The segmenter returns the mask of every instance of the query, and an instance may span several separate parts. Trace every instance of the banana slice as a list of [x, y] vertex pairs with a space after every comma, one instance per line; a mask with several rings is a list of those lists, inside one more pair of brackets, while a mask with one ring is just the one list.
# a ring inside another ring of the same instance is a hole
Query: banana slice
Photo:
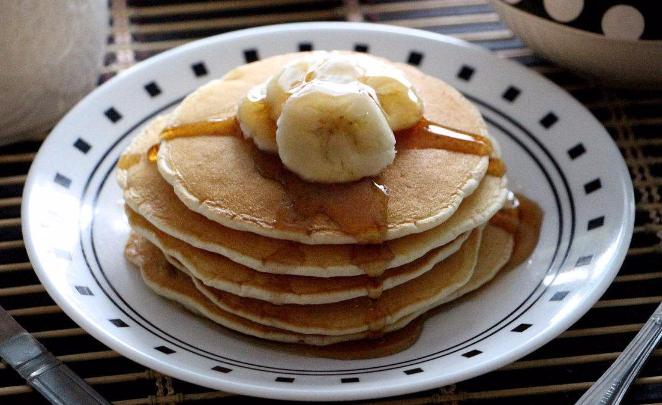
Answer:
[[302, 87], [289, 97], [283, 106], [281, 115], [277, 123], [276, 140], [280, 157], [285, 166], [306, 180], [326, 183], [347, 182], [357, 180], [363, 177], [377, 174], [392, 162], [395, 156], [395, 137], [376, 99], [377, 97], [371, 88], [356, 82], [341, 84], [315, 80]]
[[245, 138], [251, 138], [256, 145], [260, 150], [277, 153], [278, 149], [276, 142], [276, 127], [275, 120], [272, 118], [270, 104], [265, 100], [267, 83], [252, 88], [244, 98], [240, 101], [237, 112], [237, 117], [240, 127]]
[[385, 113], [391, 129], [395, 131], [412, 127], [421, 119], [423, 112], [423, 107], [422, 102], [416, 93], [412, 85], [398, 69], [384, 68], [377, 69], [370, 69], [358, 80], [374, 89], [380, 102], [381, 106]]
[[336, 53], [328, 53], [325, 58], [316, 65], [310, 67], [306, 78], [308, 81], [315, 80], [343, 84], [350, 83], [357, 80], [365, 74], [365, 68], [360, 65], [356, 60], [344, 55]]
[[308, 73], [328, 57], [329, 52], [318, 51], [299, 59], [298, 59], [286, 65], [281, 72], [273, 76], [268, 82], [266, 88], [266, 101], [271, 105], [271, 116], [274, 121], [280, 116], [283, 104], [294, 90], [305, 83]]
[[[339, 74], [352, 80], [356, 80], [374, 89], [391, 128], [395, 131], [408, 128], [416, 124], [422, 116], [423, 109], [422, 102], [416, 93], [412, 85], [403, 72], [379, 59], [369, 55], [361, 54], [355, 54], [351, 56], [343, 55], [330, 58], [327, 63], [333, 67], [332, 71], [338, 71], [338, 75], [331, 77], [336, 81]], [[346, 66], [345, 69], [340, 69], [335, 65]], [[324, 70], [322, 65], [319, 70]]]
[[386, 116], [390, 126], [394, 131], [408, 128], [416, 124], [422, 116], [422, 103], [412, 85], [401, 71], [370, 55], [357, 54], [347, 55], [335, 52], [322, 52], [314, 53], [287, 65], [282, 71], [268, 82], [266, 98], [271, 107], [272, 119], [277, 120], [280, 115], [283, 104], [292, 93], [299, 87], [313, 80], [344, 84], [355, 81], [359, 81], [374, 89]]
[[318, 51], [290, 63], [266, 82], [252, 89], [239, 105], [238, 118], [244, 136], [252, 139], [259, 149], [278, 154], [285, 165], [306, 180], [321, 182], [345, 182], [376, 174], [393, 161], [395, 153], [393, 131], [408, 128], [416, 124], [422, 116], [422, 104], [412, 85], [401, 71], [372, 56]]

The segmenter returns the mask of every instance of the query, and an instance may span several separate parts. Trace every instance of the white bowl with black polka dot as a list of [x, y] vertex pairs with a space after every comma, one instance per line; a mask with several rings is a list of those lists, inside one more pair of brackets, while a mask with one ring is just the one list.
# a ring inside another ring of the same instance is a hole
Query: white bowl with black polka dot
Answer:
[[654, 20], [659, 15], [657, 2], [643, 0], [607, 0], [595, 1], [573, 0], [492, 0], [493, 6], [514, 33], [520, 37], [530, 48], [543, 57], [575, 71], [592, 76], [611, 86], [622, 87], [662, 88], [662, 26]]

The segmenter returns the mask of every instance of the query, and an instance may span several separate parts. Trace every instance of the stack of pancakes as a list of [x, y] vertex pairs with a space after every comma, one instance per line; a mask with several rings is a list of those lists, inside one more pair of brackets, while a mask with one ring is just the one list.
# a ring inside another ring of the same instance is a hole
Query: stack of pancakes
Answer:
[[[514, 248], [514, 231], [491, 220], [503, 206], [508, 194], [505, 178], [487, 174], [489, 160], [499, 156], [496, 147], [491, 157], [440, 149], [399, 149], [394, 162], [370, 182], [388, 192], [386, 197], [373, 198], [352, 184], [310, 185], [316, 192], [293, 195], [291, 186], [261, 172], [251, 140], [203, 133], [160, 141], [162, 130], [234, 117], [239, 99], [252, 87], [263, 82], [300, 54], [281, 55], [240, 67], [193, 92], [169, 115], [156, 118], [139, 134], [120, 158], [117, 175], [124, 194], [127, 215], [133, 231], [126, 246], [127, 257], [138, 266], [147, 285], [160, 294], [228, 328], [263, 339], [320, 346], [375, 337], [398, 330], [431, 309], [459, 297], [488, 282], [508, 261]], [[424, 103], [424, 116], [427, 120], [487, 137], [486, 125], [477, 110], [452, 87], [409, 66], [397, 65], [409, 78]], [[382, 223], [375, 225], [365, 221], [365, 216], [381, 212]], [[323, 199], [301, 211], [301, 198]]]

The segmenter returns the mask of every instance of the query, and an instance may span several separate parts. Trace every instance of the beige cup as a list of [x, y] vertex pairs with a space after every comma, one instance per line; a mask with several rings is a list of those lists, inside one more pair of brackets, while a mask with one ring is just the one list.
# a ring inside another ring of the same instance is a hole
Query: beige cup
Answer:
[[94, 88], [101, 68], [109, 24], [107, 0], [0, 0], [0, 145], [39, 134], [51, 126], [80, 99]]

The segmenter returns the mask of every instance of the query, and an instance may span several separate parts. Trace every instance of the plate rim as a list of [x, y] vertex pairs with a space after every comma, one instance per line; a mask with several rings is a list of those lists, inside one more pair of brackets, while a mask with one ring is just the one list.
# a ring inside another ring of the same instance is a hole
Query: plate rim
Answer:
[[[473, 364], [450, 380], [427, 375], [412, 381], [402, 379], [400, 383], [393, 382], [387, 386], [378, 386], [374, 383], [353, 388], [346, 386], [339, 390], [309, 389], [301, 385], [287, 387], [269, 386], [225, 379], [220, 376], [215, 378], [175, 366], [173, 361], [166, 361], [150, 355], [122, 341], [108, 329], [98, 328], [51, 283], [46, 270], [46, 264], [39, 261], [31, 231], [31, 219], [27, 213], [31, 198], [30, 192], [37, 176], [35, 163], [48, 157], [42, 151], [58, 144], [50, 135], [42, 144], [30, 167], [22, 196], [21, 217], [23, 237], [28, 256], [40, 281], [50, 296], [63, 311], [88, 333], [101, 342], [122, 355], [140, 364], [179, 379], [212, 388], [258, 397], [292, 400], [329, 400], [334, 401], [377, 398], [426, 390], [477, 376], [495, 370], [532, 352], [553, 339], [573, 324], [589, 310], [611, 284], [626, 256], [634, 224], [635, 201], [631, 179], [624, 160], [619, 152], [618, 166], [628, 187], [624, 196], [626, 210], [619, 233], [611, 239], [620, 243], [618, 252], [609, 266], [609, 271], [571, 313], [556, 324], [538, 333], [525, 344], [500, 353], [487, 361]], [[202, 48], [218, 41], [232, 41], [239, 38], [277, 31], [304, 31], [312, 28], [325, 31], [352, 29], [375, 32], [400, 34], [412, 37], [420, 37], [478, 51], [490, 58], [497, 58], [492, 53], [479, 46], [449, 36], [415, 29], [377, 24], [350, 22], [305, 22], [271, 25], [245, 29], [217, 35], [194, 41], [158, 54], [125, 70], [95, 89], [75, 105], [52, 130], [49, 135], [57, 131], [62, 121], [73, 114], [92, 97], [133, 72], [147, 70], [164, 60], [183, 51]], [[573, 107], [581, 110], [599, 125], [611, 148], [618, 150], [601, 123], [580, 103], [562, 88], [543, 76], [517, 63], [505, 61], [512, 67], [553, 87], [575, 103]]]

